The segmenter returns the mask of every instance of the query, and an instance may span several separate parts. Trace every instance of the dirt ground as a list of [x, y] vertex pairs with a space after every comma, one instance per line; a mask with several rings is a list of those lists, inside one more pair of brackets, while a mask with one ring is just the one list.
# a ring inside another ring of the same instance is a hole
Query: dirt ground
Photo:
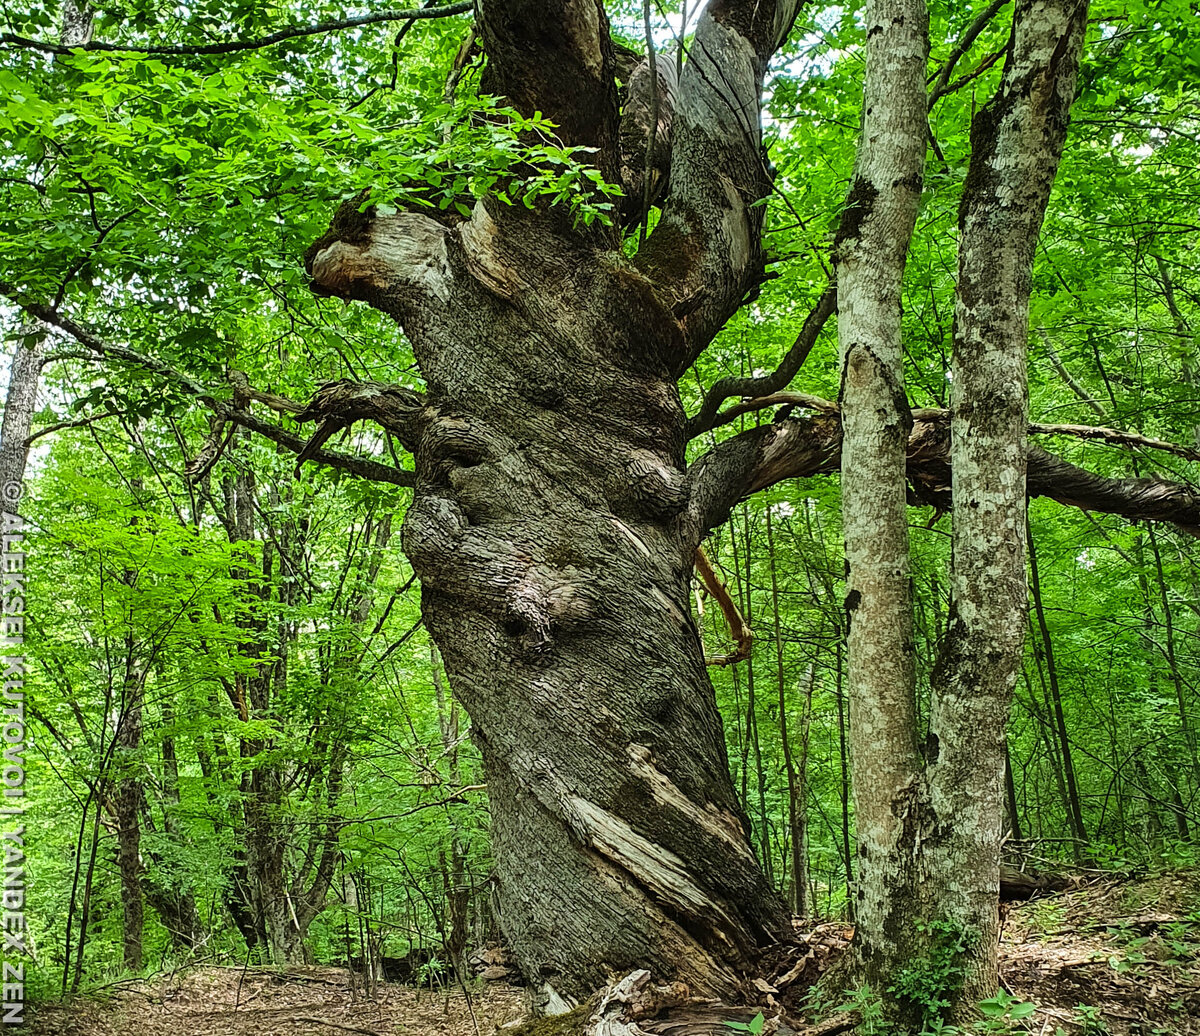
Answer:
[[[1046, 1036], [1200, 1036], [1200, 874], [1193, 872], [1140, 881], [1112, 880], [1079, 884], [1065, 892], [1028, 902], [1005, 912], [1001, 949], [1001, 981], [1008, 993], [1040, 1006], [1024, 1024], [1030, 1033]], [[493, 1036], [499, 1027], [526, 1016], [525, 991], [505, 984], [489, 984], [471, 992], [418, 990], [396, 985], [381, 985], [374, 999], [352, 995], [345, 969], [313, 967], [278, 972], [198, 966], [157, 981], [113, 988], [103, 995], [31, 1011], [28, 1032], [33, 1036], [328, 1036], [351, 1032], [365, 1036]], [[811, 925], [807, 966], [791, 958], [797, 986], [812, 982], [852, 931], [842, 924]]]
[[1137, 882], [1113, 880], [1084, 884], [1057, 895], [1028, 902], [1009, 912], [1004, 925], [1001, 948], [1001, 980], [1010, 993], [1040, 1005], [1030, 1031], [1054, 1036], [1057, 1027], [1070, 1036], [1200, 1036], [1200, 873], [1190, 871]]
[[341, 1033], [406, 1036], [491, 1036], [502, 1024], [522, 1018], [527, 1013], [525, 992], [519, 988], [494, 984], [470, 993], [470, 1002], [461, 990], [438, 991], [380, 984], [374, 999], [351, 995], [346, 968], [298, 967], [282, 973], [203, 966], [161, 981], [113, 990], [102, 999], [77, 999], [72, 1005], [47, 1007], [29, 1014], [29, 1036], [309, 1036], [337, 1036]]

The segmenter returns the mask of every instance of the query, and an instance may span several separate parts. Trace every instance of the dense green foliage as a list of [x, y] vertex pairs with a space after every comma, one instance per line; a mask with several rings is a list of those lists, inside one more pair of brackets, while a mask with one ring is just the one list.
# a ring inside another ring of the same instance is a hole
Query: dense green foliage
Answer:
[[[30, 524], [30, 916], [42, 994], [100, 981], [122, 968], [122, 925], [112, 798], [120, 785], [140, 786], [141, 885], [148, 904], [144, 967], [194, 954], [227, 961], [278, 954], [245, 919], [248, 845], [255, 837], [277, 845], [289, 909], [313, 908], [303, 952], [324, 960], [429, 946], [444, 959], [460, 930], [471, 948], [491, 938], [486, 796], [474, 751], [420, 623], [417, 590], [398, 544], [407, 491], [308, 464], [296, 478], [294, 453], [230, 428], [221, 455], [198, 482], [184, 472], [213, 430], [204, 397], [232, 400], [231, 371], [245, 372], [254, 389], [302, 401], [331, 378], [371, 379], [420, 386], [404, 335], [366, 307], [340, 307], [309, 292], [300, 259], [339, 201], [361, 192], [463, 214], [483, 192], [570, 205], [581, 220], [608, 219], [613, 190], [542, 121], [525, 122], [477, 89], [482, 58], [473, 53], [454, 92], [445, 79], [470, 25], [463, 17], [343, 29], [231, 54], [47, 53], [11, 42], [0, 51], [0, 281], [10, 300], [51, 305], [107, 342], [162, 361], [157, 369], [94, 352], [5, 308], [10, 338], [49, 335], [42, 401], [23, 511]], [[1190, 3], [1106, 0], [1094, 5], [1079, 100], [1036, 262], [1030, 343], [1033, 421], [1119, 426], [1181, 444], [1200, 436], [1200, 266], [1196, 259], [1200, 163], [1200, 32]], [[1010, 726], [1012, 862], [1023, 866], [1162, 867], [1194, 860], [1200, 797], [1200, 588], [1194, 540], [1175, 528], [1141, 526], [1037, 501], [1029, 513], [1038, 571], [1025, 668]], [[853, 867], [846, 787], [842, 566], [837, 480], [786, 483], [743, 504], [707, 547], [757, 637], [750, 661], [712, 670], [737, 785], [768, 875], [811, 913], [844, 914]], [[853, 162], [861, 92], [860, 30], [852, 8], [808, 7], [770, 82], [768, 127], [778, 190], [768, 204], [768, 238], [777, 274], [680, 384], [690, 412], [717, 377], [774, 368], [827, 281], [828, 247]], [[1010, 21], [1003, 10], [977, 40], [932, 112], [927, 190], [906, 275], [905, 332], [913, 406], [945, 406], [953, 304], [956, 209], [970, 151], [969, 115], [994, 89]], [[190, 8], [120, 0], [96, 7], [95, 39], [134, 46], [243, 40], [341, 15], [340, 7], [206, 2]], [[925, 698], [947, 619], [948, 515], [912, 507], [920, 689]], [[1159, 451], [1094, 445], [1064, 435], [1043, 444], [1092, 470], [1195, 480], [1187, 462]], [[837, 398], [836, 338], [831, 323], [792, 388]], [[932, 4], [934, 72], [983, 5]], [[53, 42], [58, 12], [39, 6], [5, 13], [7, 32]], [[400, 464], [390, 438], [357, 426], [337, 449]], [[697, 611], [710, 656], [729, 651], [726, 618], [698, 590]], [[134, 751], [117, 750], [114, 732], [136, 708], [144, 731]], [[641, 7], [609, 5], [624, 40], [637, 44]], [[791, 844], [805, 831], [808, 895], [797, 895]], [[264, 418], [304, 436], [290, 415], [259, 409]], [[752, 413], [714, 433], [718, 439], [756, 421]]]

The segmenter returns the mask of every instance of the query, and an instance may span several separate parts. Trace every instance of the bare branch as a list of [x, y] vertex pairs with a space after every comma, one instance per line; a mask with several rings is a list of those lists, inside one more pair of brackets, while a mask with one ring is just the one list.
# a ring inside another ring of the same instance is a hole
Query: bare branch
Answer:
[[[11, 285], [0, 282], [0, 294], [9, 297], [27, 313], [64, 332], [86, 347], [94, 357], [118, 360], [125, 364], [159, 375], [206, 405], [218, 418], [234, 422], [260, 434], [288, 450], [309, 459], [369, 480], [404, 486], [415, 485], [415, 473], [366, 459], [323, 449], [312, 449], [305, 439], [261, 418], [236, 403], [239, 390], [238, 378], [234, 377], [235, 404], [220, 398], [218, 389], [203, 384], [163, 362], [138, 351], [103, 340], [96, 333], [50, 307], [30, 300]], [[246, 385], [245, 398], [262, 397], [274, 403], [278, 410], [299, 412], [305, 409], [301, 404], [269, 393], [256, 393]]]
[[[954, 48], [940, 67], [929, 93], [928, 107], [931, 111], [939, 99], [958, 87], [950, 87], [950, 78], [959, 60], [968, 52], [975, 41], [1010, 0], [994, 0], [966, 30]], [[999, 55], [988, 58], [987, 65], [993, 63]], [[971, 77], [981, 71], [982, 67], [975, 70]]]
[[682, 354], [674, 358], [677, 373], [686, 369], [764, 276], [765, 258], [761, 238], [764, 207], [760, 204], [772, 187], [762, 150], [760, 100], [767, 62], [789, 33], [802, 0], [727, 0], [708, 4], [700, 19], [681, 77], [674, 121], [669, 190], [658, 225], [639, 251], [638, 262], [667, 295], [686, 335]]
[[56, 423], [42, 428], [28, 436], [24, 441], [24, 446], [27, 450], [34, 442], [43, 437], [65, 429], [81, 427], [85, 427], [103, 420], [116, 416], [115, 411], [107, 411], [81, 418]]
[[1038, 331], [1042, 339], [1052, 365], [1059, 375], [1076, 396], [1102, 418], [1106, 418], [1108, 414], [1106, 409], [1100, 401], [1092, 397], [1065, 366], [1061, 358], [1044, 328], [1039, 327]]
[[137, 46], [108, 43], [94, 40], [74, 46], [35, 40], [8, 33], [0, 33], [0, 43], [57, 55], [69, 55], [79, 51], [160, 56], [187, 56], [220, 55], [262, 49], [294, 39], [373, 24], [448, 17], [468, 13], [474, 6], [472, 0], [461, 0], [444, 6], [401, 11], [386, 11], [340, 19], [332, 19], [306, 26], [290, 27], [257, 39], [193, 45], [155, 45]]
[[721, 379], [709, 390], [697, 415], [688, 422], [687, 437], [691, 439], [711, 429], [727, 423], [747, 408], [736, 406], [718, 415], [717, 409], [724, 400], [734, 396], [749, 397], [770, 397], [787, 387], [807, 358], [822, 328], [836, 308], [836, 288], [832, 284], [824, 292], [806, 319], [802, 329], [777, 369], [772, 374], [760, 377]]
[[260, 434], [297, 455], [304, 454], [304, 459], [341, 470], [370, 481], [382, 482], [400, 486], [415, 486], [415, 474], [408, 470], [387, 465], [368, 459], [323, 449], [312, 450], [309, 443], [304, 437], [293, 435], [271, 422], [262, 420], [252, 413], [244, 410], [230, 410], [227, 417], [245, 427]]
[[[1029, 435], [1061, 435], [1119, 446], [1150, 449], [1166, 452], [1190, 461], [1200, 461], [1200, 449], [1124, 430], [1109, 427], [1072, 424], [1033, 423], [1027, 425]], [[743, 414], [776, 406], [795, 407], [827, 414], [837, 414], [840, 410], [834, 401], [806, 393], [782, 391], [765, 396], [748, 398], [722, 412], [714, 425], [719, 426]], [[951, 411], [939, 408], [923, 408], [912, 411], [914, 418], [935, 421], [949, 420]]]
[[359, 382], [343, 380], [322, 385], [308, 405], [295, 414], [299, 422], [318, 421], [317, 431], [297, 459], [298, 468], [319, 450], [320, 446], [336, 432], [360, 420], [371, 420], [392, 433], [408, 451], [414, 452], [421, 432], [431, 416], [426, 410], [425, 397], [420, 393], [401, 386], [374, 382]]
[[1034, 423], [1029, 425], [1029, 434], [1063, 435], [1108, 443], [1114, 445], [1149, 448], [1170, 453], [1190, 461], [1200, 460], [1200, 450], [1139, 434], [1101, 426], [1088, 426], [1069, 424], [1048, 424]]
[[714, 423], [714, 428], [728, 423], [745, 413], [757, 411], [775, 406], [810, 410], [822, 413], [838, 413], [838, 405], [831, 400], [805, 393], [790, 391], [784, 391], [765, 396], [748, 398], [722, 411]]
[[725, 655], [706, 658], [706, 665], [722, 667], [735, 664], [750, 657], [753, 641], [753, 632], [746, 622], [725, 584], [716, 572], [703, 548], [698, 546], [694, 555], [695, 572], [702, 585], [718, 604], [725, 618], [735, 643], [735, 650]]
[[[722, 442], [689, 466], [690, 506], [700, 537], [725, 520], [731, 508], [741, 499], [786, 479], [829, 474], [839, 470], [841, 459], [841, 422], [836, 412], [808, 418], [794, 418], [749, 430]], [[1029, 446], [1027, 492], [1030, 497], [1047, 497], [1067, 506], [1120, 515], [1133, 520], [1169, 521], [1191, 535], [1200, 537], [1200, 490], [1185, 484], [1154, 478], [1114, 478], [1092, 473], [1035, 446]], [[919, 500], [947, 510], [951, 506], [950, 414], [945, 410], [921, 409], [913, 411], [913, 428], [907, 448], [907, 473]], [[1156, 441], [1121, 433], [1123, 439], [1141, 439], [1136, 445], [1157, 448]]]

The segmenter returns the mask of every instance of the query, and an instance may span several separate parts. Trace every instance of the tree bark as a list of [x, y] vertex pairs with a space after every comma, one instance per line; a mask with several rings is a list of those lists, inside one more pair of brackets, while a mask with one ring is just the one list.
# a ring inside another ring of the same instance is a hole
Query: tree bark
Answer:
[[[958, 1017], [996, 989], [997, 909], [1007, 709], [1021, 655], [1025, 593], [1021, 528], [1025, 512], [1027, 315], [1033, 251], [1063, 144], [1082, 40], [1086, 3], [1019, 3], [1001, 89], [974, 120], [971, 163], [961, 205], [950, 452], [954, 524], [950, 619], [936, 673], [927, 741], [917, 746], [904, 464], [913, 422], [904, 393], [899, 327], [901, 281], [920, 188], [926, 128], [913, 98], [924, 91], [926, 13], [919, 5], [883, 4], [867, 9], [867, 72], [862, 145], [838, 240], [839, 337], [842, 343], [843, 507], [847, 547], [851, 721], [859, 863], [855, 941], [849, 968], [885, 996], [891, 1014], [910, 1023], [928, 1022], [937, 1009], [904, 986], [914, 961], [954, 946], [954, 966], [938, 995]], [[918, 491], [935, 497], [939, 489], [917, 479]]]
[[5, 512], [16, 513], [23, 490], [23, 482], [28, 453], [27, 442], [31, 429], [44, 354], [45, 329], [36, 323], [26, 322], [19, 328], [9, 373], [8, 387], [4, 405], [3, 423], [0, 429], [0, 491]]
[[[687, 592], [695, 547], [747, 495], [786, 478], [842, 469], [849, 573], [851, 723], [858, 844], [856, 968], [882, 992], [929, 944], [913, 921], [946, 921], [969, 935], [957, 999], [992, 991], [1004, 718], [1020, 649], [1021, 548], [1010, 536], [1026, 494], [1135, 517], [1163, 519], [1200, 533], [1200, 494], [1180, 483], [1094, 476], [1026, 443], [1024, 375], [1014, 358], [1025, 345], [1029, 263], [1066, 127], [1085, 8], [1076, 0], [1020, 2], [1000, 93], [980, 114], [962, 210], [955, 413], [910, 410], [904, 394], [899, 321], [904, 264], [919, 200], [926, 138], [927, 17], [921, 0], [876, 0], [866, 9], [868, 73], [862, 147], [837, 240], [837, 294], [843, 361], [842, 407], [808, 399], [818, 417], [786, 418], [732, 436], [686, 467], [688, 435], [759, 401], [713, 410], [688, 428], [675, 382], [764, 278], [761, 202], [771, 186], [757, 113], [766, 65], [796, 16], [797, 2], [721, 0], [705, 8], [671, 99], [670, 164], [660, 220], [633, 260], [624, 259], [616, 230], [574, 230], [561, 212], [481, 200], [468, 219], [442, 223], [420, 210], [381, 215], [360, 199], [344, 206], [305, 258], [316, 291], [367, 302], [398, 320], [412, 343], [426, 393], [374, 387], [327, 393], [300, 416], [322, 419], [315, 444], [352, 419], [376, 419], [415, 455], [415, 496], [404, 522], [402, 545], [422, 583], [422, 610], [456, 696], [469, 713], [488, 779], [501, 923], [527, 977], [554, 1006], [585, 995], [615, 972], [647, 967], [705, 994], [729, 995], [763, 943], [783, 932], [784, 910], [751, 851], [748, 820], [729, 779], [725, 745]], [[619, 176], [621, 146], [606, 20], [597, 0], [557, 0], [534, 13], [527, 0], [483, 0], [479, 8], [489, 90], [504, 92], [524, 115], [542, 110], [561, 127], [564, 144], [598, 148], [598, 166]], [[921, 498], [944, 509], [957, 499], [955, 611], [938, 675], [928, 744], [917, 744], [905, 479]], [[834, 301], [826, 291], [770, 390], [794, 372]], [[1037, 431], [1131, 441], [1123, 433], [1055, 427]]]
[[[3, 423], [0, 427], [0, 505], [6, 513], [17, 513], [17, 505], [23, 492], [22, 486], [28, 453], [27, 441], [31, 431], [41, 370], [44, 362], [46, 329], [39, 320], [24, 321], [18, 329], [4, 405]], [[61, 13], [60, 40], [64, 46], [75, 46], [88, 42], [92, 34], [92, 12], [90, 4], [76, 0], [64, 0]]]
[[970, 935], [955, 1015], [961, 1017], [997, 989], [998, 909], [996, 898], [1003, 828], [1007, 717], [1023, 650], [1027, 598], [1025, 568], [1028, 309], [1034, 251], [1066, 136], [1086, 22], [1087, 0], [1019, 0], [1002, 84], [996, 96], [977, 114], [972, 127], [972, 155], [959, 212], [960, 239], [951, 389], [953, 494], [956, 504], [953, 523], [950, 616], [934, 683], [927, 756], [933, 843], [927, 843], [938, 911]]
[[925, 75], [928, 47], [928, 15], [922, 0], [874, 0], [866, 6], [866, 72], [861, 139], [851, 188], [835, 243], [839, 304], [838, 333], [842, 366], [842, 499], [847, 571], [848, 659], [852, 778], [857, 840], [856, 929], [848, 963], [855, 980], [883, 993], [893, 983], [901, 966], [919, 952], [921, 938], [912, 921], [929, 915], [920, 848], [929, 810], [917, 742], [913, 626], [906, 490], [906, 451], [913, 422], [904, 387], [903, 350], [900, 335], [902, 281], [921, 191], [927, 129]]
[[[487, 776], [501, 923], [527, 977], [552, 1002], [585, 996], [616, 972], [648, 967], [712, 996], [734, 993], [758, 946], [784, 930], [785, 912], [749, 847], [749, 825], [732, 788], [721, 725], [690, 606], [691, 558], [706, 529], [693, 504], [684, 461], [685, 417], [674, 382], [762, 274], [761, 199], [767, 190], [757, 112], [766, 61], [790, 28], [796, 2], [715, 4], [702, 15], [678, 86], [668, 192], [662, 216], [636, 265], [623, 260], [608, 231], [573, 232], [554, 211], [510, 209], [485, 198], [466, 222], [449, 227], [413, 211], [385, 217], [346, 209], [306, 258], [318, 290], [369, 301], [404, 324], [428, 390], [424, 407], [409, 420], [418, 484], [401, 533], [405, 551], [422, 581], [422, 616], [442, 653], [451, 685], [470, 715]], [[491, 83], [522, 111], [542, 110], [559, 124], [565, 143], [600, 147], [601, 170], [619, 164], [607, 23], [594, 0], [558, 3], [536, 15], [564, 29], [529, 38], [528, 4], [482, 3], [480, 18]], [[588, 70], [565, 89], [558, 78], [569, 67]]]

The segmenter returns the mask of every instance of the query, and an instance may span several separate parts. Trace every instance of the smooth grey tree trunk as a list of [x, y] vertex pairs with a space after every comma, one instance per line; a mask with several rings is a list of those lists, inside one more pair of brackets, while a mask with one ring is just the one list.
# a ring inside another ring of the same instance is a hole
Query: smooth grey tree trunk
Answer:
[[867, 37], [863, 127], [851, 188], [835, 244], [838, 284], [838, 333], [842, 366], [842, 499], [847, 568], [848, 662], [852, 773], [857, 841], [856, 932], [850, 963], [854, 978], [881, 992], [890, 986], [901, 963], [917, 955], [922, 940], [912, 921], [928, 915], [918, 838], [926, 808], [917, 735], [914, 640], [906, 490], [907, 449], [912, 422], [904, 386], [903, 349], [900, 333], [903, 273], [921, 195], [927, 129], [925, 76], [928, 51], [928, 16], [923, 0], [872, 0], [863, 13]]
[[972, 130], [972, 155], [959, 213], [960, 238], [951, 389], [952, 492], [955, 501], [950, 616], [934, 684], [927, 751], [933, 838], [930, 867], [942, 914], [967, 932], [973, 943], [966, 957], [961, 999], [967, 1007], [997, 990], [999, 854], [1003, 833], [1007, 717], [1023, 649], [1027, 602], [1025, 563], [1028, 310], [1034, 252], [1065, 140], [1086, 24], [1087, 0], [1018, 0], [1011, 46], [999, 92], [976, 116]]
[[961, 202], [950, 447], [954, 503], [951, 614], [936, 671], [927, 739], [917, 745], [904, 460], [912, 420], [905, 400], [899, 334], [900, 286], [924, 163], [925, 124], [916, 96], [924, 91], [924, 13], [917, 4], [883, 3], [867, 7], [868, 53], [863, 140], [838, 243], [839, 327], [843, 359], [843, 506], [847, 544], [851, 719], [859, 867], [854, 953], [848, 967], [885, 997], [891, 1014], [912, 1024], [930, 1020], [930, 1007], [905, 994], [902, 977], [931, 955], [962, 941], [942, 995], [958, 1018], [996, 990], [997, 915], [1007, 712], [1022, 653], [1026, 599], [1023, 543], [1026, 500], [1028, 298], [1034, 249], [1065, 137], [1085, 23], [1086, 2], [1018, 2], [1013, 37], [1000, 91], [974, 119], [971, 163]]

